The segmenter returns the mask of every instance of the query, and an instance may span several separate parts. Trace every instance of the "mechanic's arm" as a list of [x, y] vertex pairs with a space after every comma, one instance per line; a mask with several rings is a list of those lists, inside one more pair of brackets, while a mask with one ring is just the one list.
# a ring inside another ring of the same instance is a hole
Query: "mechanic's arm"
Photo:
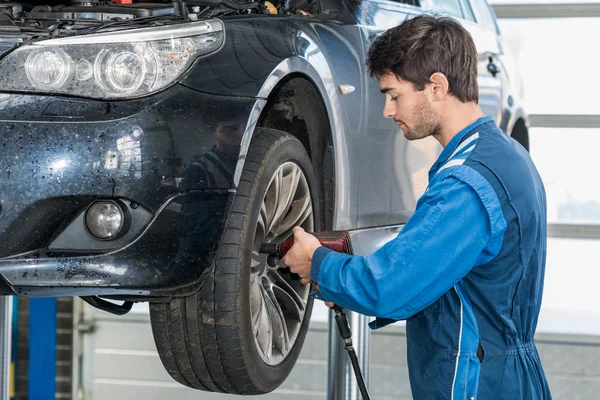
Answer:
[[[482, 263], [482, 259], [492, 256], [486, 248], [491, 236], [490, 217], [481, 199], [473, 188], [461, 180], [451, 176], [432, 186], [420, 200], [416, 211], [397, 236], [369, 257], [353, 256], [333, 252], [323, 247], [317, 249], [312, 257], [311, 278], [318, 283], [321, 298], [362, 314], [399, 320], [408, 318], [430, 305], [454, 286], [475, 266]], [[499, 245], [492, 246], [498, 251]]]

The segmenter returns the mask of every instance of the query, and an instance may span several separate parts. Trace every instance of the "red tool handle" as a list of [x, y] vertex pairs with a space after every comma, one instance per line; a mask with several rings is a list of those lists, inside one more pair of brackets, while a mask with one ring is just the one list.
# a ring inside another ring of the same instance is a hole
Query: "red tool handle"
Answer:
[[349, 232], [345, 231], [325, 231], [312, 234], [319, 240], [319, 241], [323, 246], [332, 250], [340, 253], [353, 254], [353, 251]]
[[[337, 252], [351, 254], [353, 253], [349, 232], [345, 231], [322, 231], [324, 232], [310, 233], [315, 236], [323, 246]], [[291, 248], [294, 243], [294, 238], [292, 237], [279, 244], [266, 243], [261, 248], [261, 252], [266, 253], [277, 254], [283, 257]]]

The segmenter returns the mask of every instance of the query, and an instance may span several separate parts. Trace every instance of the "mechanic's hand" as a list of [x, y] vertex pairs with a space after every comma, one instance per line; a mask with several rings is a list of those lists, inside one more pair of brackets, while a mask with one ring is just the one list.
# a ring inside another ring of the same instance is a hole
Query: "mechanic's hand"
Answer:
[[315, 251], [321, 245], [317, 238], [310, 234], [305, 232], [302, 228], [297, 226], [293, 229], [294, 237], [294, 244], [283, 259], [280, 261], [284, 266], [288, 266], [292, 272], [296, 274], [301, 278], [300, 283], [304, 284], [308, 284], [312, 281], [310, 275], [312, 258]]
[[[324, 301], [324, 303], [327, 307], [332, 308], [335, 306], [335, 303], [333, 302]], [[314, 290], [319, 291], [320, 289], [318, 283], [315, 282], [314, 285]]]

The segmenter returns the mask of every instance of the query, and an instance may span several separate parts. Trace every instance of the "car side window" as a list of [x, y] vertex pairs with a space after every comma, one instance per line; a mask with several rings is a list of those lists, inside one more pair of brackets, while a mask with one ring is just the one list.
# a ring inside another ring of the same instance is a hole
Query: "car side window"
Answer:
[[500, 33], [499, 29], [496, 23], [496, 19], [491, 8], [488, 3], [484, 0], [472, 0], [471, 3], [475, 8], [477, 12], [477, 22], [484, 26], [495, 30], [499, 35]]
[[464, 14], [464, 18], [467, 20], [474, 22], [476, 21], [473, 10], [469, 1], [467, 0], [460, 0], [460, 3]]
[[433, 11], [437, 13], [447, 14], [453, 17], [465, 19], [465, 15], [461, 6], [461, 0], [421, 0], [421, 6], [424, 10], [429, 11]]

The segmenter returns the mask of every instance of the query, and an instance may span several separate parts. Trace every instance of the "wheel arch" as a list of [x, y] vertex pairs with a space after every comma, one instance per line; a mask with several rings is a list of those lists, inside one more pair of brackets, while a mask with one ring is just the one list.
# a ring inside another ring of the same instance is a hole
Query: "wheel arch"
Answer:
[[335, 168], [333, 158], [333, 142], [327, 110], [320, 94], [312, 81], [304, 75], [295, 73], [287, 76], [279, 82], [270, 95], [257, 124], [258, 127], [272, 128], [284, 131], [294, 136], [303, 144], [312, 162], [321, 195], [322, 222], [325, 229], [331, 229], [333, 224]]
[[336, 157], [335, 134], [338, 125], [336, 121], [340, 111], [335, 105], [338, 104], [330, 98], [332, 88], [327, 86], [321, 79], [321, 75], [313, 65], [301, 57], [291, 57], [278, 65], [266, 80], [258, 94], [259, 99], [251, 113], [241, 144], [240, 156], [234, 178], [237, 186], [244, 165], [249, 145], [255, 130], [259, 127], [278, 129], [289, 133], [297, 138], [305, 147], [312, 161], [320, 187], [321, 210], [323, 210], [322, 223], [326, 230], [334, 228], [336, 188], [334, 183], [336, 167], [340, 162]]

